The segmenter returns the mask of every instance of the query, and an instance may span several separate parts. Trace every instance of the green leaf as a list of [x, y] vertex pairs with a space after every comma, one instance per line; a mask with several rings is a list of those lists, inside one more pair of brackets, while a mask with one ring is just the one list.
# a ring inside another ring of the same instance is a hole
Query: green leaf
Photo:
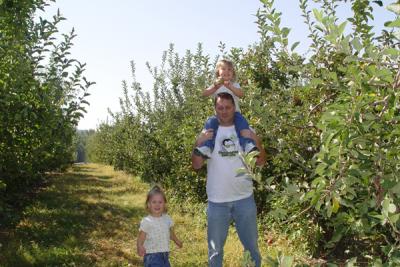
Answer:
[[390, 191], [398, 195], [400, 195], [400, 182], [397, 183], [397, 184], [390, 189]]
[[400, 27], [400, 18], [397, 19], [393, 21], [389, 21], [384, 23], [384, 26], [389, 27]]
[[313, 10], [314, 17], [315, 17], [317, 21], [322, 22], [323, 20], [323, 18], [322, 11], [320, 11], [317, 9], [313, 9], [312, 12]]
[[293, 266], [294, 258], [293, 256], [288, 256], [282, 255], [280, 258], [279, 262], [280, 262], [279, 266], [284, 267], [289, 267]]
[[240, 168], [236, 170], [236, 174], [239, 175], [247, 174], [247, 172], [246, 168]]
[[345, 22], [341, 23], [338, 28], [339, 34], [340, 35], [342, 35], [344, 31], [347, 24], [346, 20]]
[[387, 6], [387, 8], [388, 10], [393, 12], [397, 14], [398, 15], [400, 15], [400, 4], [396, 4], [394, 3]]
[[291, 51], [294, 51], [296, 47], [301, 43], [299, 42], [295, 42], [291, 47]]
[[286, 189], [289, 194], [293, 194], [297, 192], [299, 188], [298, 187], [297, 185], [293, 184], [288, 184], [288, 187], [287, 185]]
[[337, 212], [339, 209], [340, 205], [338, 199], [335, 197], [333, 197], [332, 202], [332, 211], [333, 213], [337, 213]]
[[359, 38], [354, 38], [351, 42], [351, 43], [353, 46], [358, 52], [362, 50], [363, 49], [363, 45], [361, 43]]
[[357, 258], [355, 257], [352, 258], [346, 261], [346, 263], [345, 267], [354, 267], [358, 265], [356, 265], [357, 263]]
[[326, 163], [322, 162], [323, 163], [318, 164], [315, 170], [315, 173], [321, 176], [323, 176], [328, 165]]
[[388, 207], [388, 212], [391, 213], [395, 213], [396, 211], [396, 206], [392, 203], [390, 203]]
[[399, 219], [400, 215], [398, 212], [397, 214], [396, 214], [389, 216], [390, 223], [391, 222], [394, 224], [396, 224]]
[[331, 206], [329, 201], [327, 204], [326, 202], [326, 205], [327, 217], [330, 218], [332, 214], [333, 210], [332, 204]]
[[384, 49], [383, 52], [384, 54], [394, 56], [398, 56], [400, 55], [400, 51], [398, 49], [392, 48], [386, 48], [388, 49]]
[[381, 221], [385, 219], [386, 218], [382, 215], [374, 214], [375, 215], [370, 215], [370, 217], [378, 219]]

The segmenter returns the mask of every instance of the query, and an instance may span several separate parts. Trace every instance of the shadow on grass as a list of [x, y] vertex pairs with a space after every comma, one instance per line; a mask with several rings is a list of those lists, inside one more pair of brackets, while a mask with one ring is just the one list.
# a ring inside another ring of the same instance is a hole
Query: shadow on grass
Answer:
[[[109, 190], [114, 187], [112, 177], [108, 176], [101, 177], [90, 175], [92, 168], [83, 165], [74, 167], [74, 172], [51, 177], [48, 186], [39, 192], [31, 202], [21, 209], [13, 211], [12, 217], [18, 218], [18, 222], [11, 226], [0, 225], [0, 234], [0, 266], [109, 266], [110, 262], [102, 262], [107, 255], [100, 256], [96, 253], [99, 245], [95, 240], [107, 240], [121, 234], [121, 224], [127, 225], [132, 224], [133, 218], [144, 216], [144, 211], [135, 207], [114, 205], [107, 201], [109, 197]], [[131, 256], [133, 254], [114, 247], [111, 253], [117, 255], [119, 262], [112, 265], [116, 266], [138, 266], [142, 263]], [[116, 187], [117, 194], [130, 191], [129, 189]], [[82, 170], [87, 170], [87, 174], [82, 174]]]

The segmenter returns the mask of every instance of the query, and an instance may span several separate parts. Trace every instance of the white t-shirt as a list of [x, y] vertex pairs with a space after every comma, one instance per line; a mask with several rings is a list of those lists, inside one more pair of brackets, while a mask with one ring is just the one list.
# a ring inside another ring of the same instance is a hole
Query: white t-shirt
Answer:
[[144, 243], [144, 246], [146, 250], [146, 253], [169, 252], [170, 229], [173, 225], [173, 222], [170, 216], [166, 214], [161, 215], [163, 216], [158, 217], [154, 217], [150, 215], [147, 216], [141, 220], [140, 226], [139, 230], [140, 230], [146, 233], [146, 239]]
[[230, 126], [219, 126], [215, 142], [215, 146], [211, 156], [207, 163], [207, 185], [206, 185], [208, 200], [217, 203], [234, 201], [246, 198], [252, 195], [253, 191], [253, 183], [251, 177], [243, 174], [239, 175], [237, 173], [237, 169], [244, 167], [242, 160], [239, 155], [239, 151], [242, 151], [241, 147], [238, 140], [234, 125]]
[[[236, 112], [240, 112], [239, 99], [233, 92], [223, 85], [214, 92], [213, 97], [215, 97], [220, 93], [228, 93], [232, 95], [235, 103]], [[241, 90], [239, 83], [234, 82], [233, 85], [235, 87]]]

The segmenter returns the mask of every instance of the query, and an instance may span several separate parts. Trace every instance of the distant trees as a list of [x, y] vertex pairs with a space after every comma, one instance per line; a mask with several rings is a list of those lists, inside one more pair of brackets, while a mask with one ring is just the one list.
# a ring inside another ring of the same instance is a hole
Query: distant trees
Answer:
[[4, 207], [1, 203], [10, 192], [23, 192], [39, 180], [42, 174], [48, 171], [58, 170], [63, 168], [72, 162], [74, 150], [72, 142], [77, 124], [85, 111], [85, 107], [89, 103], [84, 99], [89, 95], [87, 91], [92, 83], [87, 81], [83, 75], [85, 65], [70, 57], [70, 50], [75, 35], [73, 30], [68, 34], [58, 34], [57, 26], [64, 18], [57, 14], [50, 21], [42, 18], [35, 18], [35, 13], [45, 7], [48, 1], [38, 0], [17, 1], [5, 0], [0, 2], [0, 177], [0, 214]]
[[77, 130], [76, 133], [73, 143], [73, 147], [75, 147], [75, 154], [74, 161], [80, 163], [92, 161], [90, 159], [90, 151], [87, 150], [88, 144], [88, 143], [92, 137], [95, 133], [95, 130], [91, 129], [92, 130]]

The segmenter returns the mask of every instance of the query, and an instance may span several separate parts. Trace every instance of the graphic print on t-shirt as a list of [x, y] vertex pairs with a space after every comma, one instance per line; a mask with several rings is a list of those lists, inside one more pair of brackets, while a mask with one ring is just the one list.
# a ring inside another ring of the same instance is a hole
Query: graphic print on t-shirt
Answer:
[[219, 149], [218, 153], [222, 156], [220, 157], [232, 157], [237, 155], [239, 151], [238, 151], [236, 143], [237, 143], [237, 137], [234, 135], [229, 135], [231, 136], [226, 136], [215, 141], [220, 142]]

